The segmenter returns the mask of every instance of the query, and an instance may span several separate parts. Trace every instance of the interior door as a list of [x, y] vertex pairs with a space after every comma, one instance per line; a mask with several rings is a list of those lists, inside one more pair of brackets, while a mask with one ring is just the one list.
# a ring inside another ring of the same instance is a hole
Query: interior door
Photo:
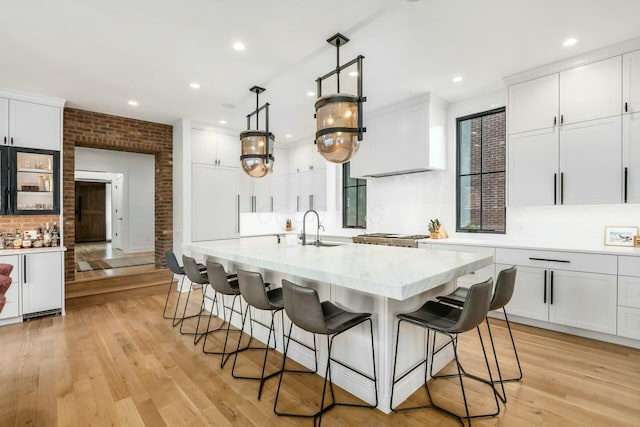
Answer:
[[101, 242], [106, 240], [106, 187], [104, 182], [84, 182], [76, 181], [75, 186], [76, 205], [75, 208], [75, 241], [80, 243], [83, 242]]
[[124, 245], [124, 238], [123, 234], [124, 230], [123, 226], [124, 204], [124, 176], [121, 174], [112, 181], [112, 248], [123, 249]]

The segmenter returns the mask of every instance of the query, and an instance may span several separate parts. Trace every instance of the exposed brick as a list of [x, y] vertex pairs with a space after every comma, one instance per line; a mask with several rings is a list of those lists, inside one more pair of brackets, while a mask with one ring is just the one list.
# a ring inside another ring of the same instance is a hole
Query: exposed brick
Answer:
[[172, 168], [168, 165], [172, 165], [172, 126], [70, 108], [64, 109], [63, 164], [63, 199], [64, 243], [67, 248], [65, 256], [65, 277], [68, 282], [75, 279], [75, 263], [74, 259], [75, 247], [75, 187], [74, 180], [75, 158], [75, 147], [81, 147], [149, 154], [155, 155], [155, 267], [166, 267], [164, 252], [172, 249], [173, 243]]

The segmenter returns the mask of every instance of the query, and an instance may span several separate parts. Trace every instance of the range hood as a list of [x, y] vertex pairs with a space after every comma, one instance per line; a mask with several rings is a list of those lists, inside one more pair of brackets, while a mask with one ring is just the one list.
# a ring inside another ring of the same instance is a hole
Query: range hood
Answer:
[[357, 154], [351, 161], [350, 171], [353, 178], [372, 177], [376, 178], [396, 175], [416, 173], [434, 170], [444, 170], [446, 166], [446, 121], [447, 103], [435, 94], [427, 93], [374, 111], [366, 115], [367, 132]]

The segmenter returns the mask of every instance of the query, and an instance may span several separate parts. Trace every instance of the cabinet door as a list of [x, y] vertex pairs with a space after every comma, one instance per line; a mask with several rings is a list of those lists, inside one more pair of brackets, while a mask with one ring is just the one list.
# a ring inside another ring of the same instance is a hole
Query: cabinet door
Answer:
[[564, 204], [599, 204], [620, 203], [622, 190], [622, 169], [621, 116], [608, 118], [575, 124], [562, 126], [560, 134], [560, 148], [561, 198]]
[[318, 155], [315, 145], [303, 144], [292, 148], [289, 153], [290, 168], [289, 171], [291, 173], [300, 173], [311, 170], [312, 162], [312, 155]]
[[552, 127], [546, 129], [510, 135], [508, 148], [509, 158], [508, 172], [509, 192], [509, 206], [524, 206], [528, 205], [535, 206], [552, 205], [559, 202], [557, 195], [557, 190], [559, 159], [559, 134], [558, 127]]
[[11, 255], [9, 256], [0, 256], [0, 263], [13, 265], [13, 269], [10, 276], [13, 282], [5, 294], [6, 300], [5, 306], [0, 314], [0, 320], [16, 317], [21, 315], [20, 292], [21, 286], [20, 279], [19, 255]]
[[27, 102], [14, 100], [10, 100], [9, 121], [10, 119], [9, 132], [14, 146], [57, 151], [61, 151], [61, 123], [60, 108]]
[[27, 314], [42, 311], [56, 309], [62, 307], [62, 252], [47, 252], [43, 253], [27, 254], [23, 255], [23, 282], [22, 286], [23, 300], [23, 314]]
[[289, 169], [288, 152], [289, 150], [281, 148], [274, 148], [274, 156], [273, 175], [287, 175], [289, 172], [288, 167]]
[[222, 134], [217, 134], [217, 153], [218, 165], [223, 166], [239, 168], [240, 164], [241, 146], [239, 136], [233, 136]]
[[640, 50], [638, 50], [633, 52], [623, 55], [623, 71], [622, 75], [623, 79], [623, 95], [622, 99], [623, 103], [623, 113], [631, 113], [640, 112]]
[[239, 189], [238, 193], [240, 197], [240, 213], [250, 213], [255, 212], [254, 197], [254, 182], [256, 179], [248, 175], [242, 170], [240, 170], [239, 179]]
[[617, 304], [617, 276], [602, 274], [552, 270], [553, 275], [550, 281], [549, 316], [549, 321], [560, 324], [601, 332], [615, 334], [616, 330]]
[[314, 169], [312, 172], [312, 190], [311, 192], [313, 205], [312, 208], [318, 211], [327, 211], [327, 170], [323, 168], [324, 169]]
[[623, 115], [622, 131], [623, 139], [623, 201], [627, 203], [640, 203], [640, 112], [636, 113]]
[[256, 212], [272, 212], [274, 208], [272, 204], [272, 175], [270, 174], [261, 178], [253, 178], [253, 183], [254, 207]]
[[192, 129], [191, 136], [191, 140], [192, 162], [201, 164], [216, 165], [216, 135], [214, 132], [197, 129]]
[[622, 70], [622, 58], [619, 56], [612, 58], [564, 71], [560, 73], [560, 112], [563, 124], [567, 124], [603, 118], [621, 114]]
[[[517, 274], [514, 292], [512, 298], [506, 307], [508, 315], [515, 315], [543, 321], [548, 321], [548, 306], [547, 302], [548, 292], [548, 283], [546, 269], [518, 266]], [[496, 264], [496, 276], [501, 271], [510, 267], [512, 265]]]
[[9, 100], [5, 98], [0, 98], [0, 145], [9, 145], [10, 141], [9, 140]]
[[636, 308], [623, 307], [618, 307], [617, 324], [617, 335], [640, 340], [640, 309]]
[[192, 241], [203, 241], [238, 237], [239, 231], [239, 216], [238, 205], [240, 170], [228, 168], [217, 168], [213, 166], [193, 164], [192, 169]]
[[555, 124], [559, 124], [559, 79], [558, 74], [554, 74], [510, 86], [508, 90], [509, 102], [508, 112], [509, 134], [517, 133], [553, 127]]
[[289, 175], [285, 174], [275, 174], [274, 172], [271, 183], [274, 212], [284, 212], [288, 213], [295, 209], [295, 205], [290, 205], [289, 194]]

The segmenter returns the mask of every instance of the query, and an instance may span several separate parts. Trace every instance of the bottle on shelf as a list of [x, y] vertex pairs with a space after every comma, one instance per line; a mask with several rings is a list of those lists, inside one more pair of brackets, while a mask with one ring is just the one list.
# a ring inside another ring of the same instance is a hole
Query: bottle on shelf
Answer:
[[51, 242], [51, 246], [53, 247], [57, 247], [59, 244], [59, 234], [56, 222], [54, 222], [53, 229], [53, 233]]
[[15, 237], [13, 241], [13, 245], [14, 249], [18, 249], [22, 247], [23, 243], [22, 235], [21, 234], [19, 229], [16, 229]]
[[43, 237], [43, 245], [46, 247], [50, 247], [52, 243], [51, 240], [51, 233], [49, 228], [49, 224], [47, 221]]
[[3, 249], [4, 249], [4, 241], [5, 243], [3, 233], [0, 232], [0, 250]]

